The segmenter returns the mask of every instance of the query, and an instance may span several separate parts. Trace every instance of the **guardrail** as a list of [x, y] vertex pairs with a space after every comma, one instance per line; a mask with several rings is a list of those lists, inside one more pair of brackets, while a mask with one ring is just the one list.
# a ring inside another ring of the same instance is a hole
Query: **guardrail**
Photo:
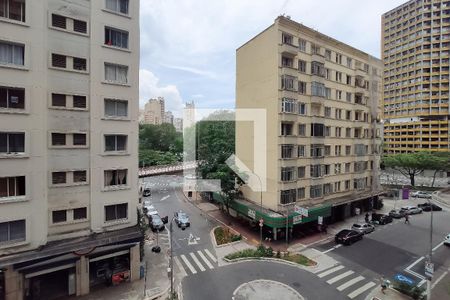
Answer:
[[193, 169], [197, 167], [199, 162], [195, 161], [193, 162], [182, 162], [177, 164], [169, 165], [163, 165], [140, 168], [139, 167], [138, 176], [141, 177], [154, 176], [163, 174], [167, 174], [179, 172], [188, 169]]

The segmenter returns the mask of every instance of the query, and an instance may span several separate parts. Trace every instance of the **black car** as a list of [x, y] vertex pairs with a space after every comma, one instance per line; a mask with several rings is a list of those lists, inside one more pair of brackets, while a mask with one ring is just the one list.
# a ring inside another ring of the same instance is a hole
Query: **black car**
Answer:
[[146, 197], [152, 196], [151, 195], [151, 189], [147, 187], [145, 188], [144, 188], [143, 192], [143, 196]]
[[396, 209], [389, 211], [389, 216], [391, 216], [393, 218], [400, 219], [398, 218], [403, 218], [405, 216], [405, 212], [401, 210]]
[[339, 244], [350, 245], [354, 242], [355, 242], [362, 239], [363, 237], [363, 233], [355, 231], [355, 230], [344, 229], [337, 233], [335, 237], [335, 242]]
[[149, 226], [154, 232], [158, 231], [163, 231], [165, 228], [164, 224], [166, 224], [168, 220], [168, 217], [161, 218], [158, 214], [153, 215], [149, 216]]
[[419, 204], [418, 207], [422, 208], [423, 211], [432, 211], [430, 210], [437, 211], [442, 211], [442, 208], [440, 206], [426, 202], [427, 203]]
[[188, 215], [182, 211], [180, 211], [174, 213], [174, 219], [178, 226], [180, 228], [184, 229], [190, 226], [190, 223]]
[[371, 220], [374, 221], [378, 222], [378, 224], [383, 225], [390, 223], [393, 221], [393, 217], [389, 215], [384, 214], [380, 214], [374, 213], [373, 212]]

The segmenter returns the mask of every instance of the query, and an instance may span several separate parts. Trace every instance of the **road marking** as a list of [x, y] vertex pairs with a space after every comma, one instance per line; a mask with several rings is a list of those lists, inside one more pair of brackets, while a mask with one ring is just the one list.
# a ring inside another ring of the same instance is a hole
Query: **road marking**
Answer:
[[425, 258], [423, 256], [421, 257], [414, 262], [409, 266], [405, 269], [408, 270], [410, 269], [422, 260]]
[[342, 244], [339, 244], [321, 253], [324, 254], [325, 254], [338, 248], [342, 246]]
[[165, 196], [164, 197], [159, 200], [162, 201], [163, 201], [169, 198], [171, 196], [169, 195]]
[[345, 267], [341, 265], [342, 266], [338, 266], [330, 269], [317, 275], [320, 278], [322, 278], [332, 273], [342, 269]]
[[197, 252], [198, 254], [206, 264], [209, 268], [210, 269], [214, 269], [213, 265], [209, 262], [203, 253], [199, 250]]
[[437, 280], [436, 278], [436, 281], [432, 284], [431, 289], [434, 289], [435, 286], [447, 275], [449, 271], [445, 271]]
[[182, 275], [182, 277], [187, 276], [186, 270], [185, 270], [180, 261], [178, 258], [179, 257], [174, 257], [175, 262]]
[[358, 296], [366, 291], [376, 285], [374, 282], [369, 282], [351, 293], [347, 295], [350, 299], [352, 299]]
[[409, 273], [409, 274], [413, 275], [418, 278], [423, 280], [427, 279], [425, 277], [413, 271], [406, 269], [405, 268], [405, 272]]
[[197, 265], [200, 269], [202, 272], [206, 270], [195, 255], [195, 254], [191, 252], [190, 254], [192, 258]]
[[190, 269], [191, 273], [196, 274], [197, 272], [190, 262], [188, 260], [185, 255], [181, 255], [181, 257], [184, 262], [188, 267]]
[[442, 242], [440, 243], [432, 249], [433, 252], [438, 249], [438, 248], [444, 244], [444, 242]]
[[425, 280], [424, 278], [423, 280], [419, 282], [418, 287], [421, 287], [423, 284], [427, 282], [426, 278]]
[[343, 290], [360, 281], [364, 280], [364, 278], [363, 276], [359, 276], [357, 277], [352, 279], [338, 287], [337, 288], [338, 291], [342, 291]]
[[217, 262], [217, 260], [214, 256], [208, 249], [204, 249], [205, 253], [210, 257], [213, 262]]
[[327, 281], [326, 282], [331, 285], [332, 284], [344, 278], [353, 274], [355, 272], [350, 270], [351, 271], [348, 271], [332, 278]]

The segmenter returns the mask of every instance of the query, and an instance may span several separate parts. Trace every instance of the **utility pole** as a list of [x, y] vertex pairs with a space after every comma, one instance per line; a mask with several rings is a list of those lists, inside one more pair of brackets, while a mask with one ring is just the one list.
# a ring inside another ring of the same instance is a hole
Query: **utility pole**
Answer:
[[[431, 199], [427, 199], [431, 210], [430, 211], [430, 227], [429, 246], [429, 260], [428, 262], [432, 269], [431, 272], [429, 272], [427, 280], [427, 300], [431, 300], [431, 291], [432, 279], [434, 268], [432, 261], [432, 252], [433, 246], [432, 242], [433, 240], [432, 236], [433, 230], [433, 209], [431, 201]], [[427, 270], [424, 271], [427, 273]]]
[[290, 204], [289, 204], [285, 207], [287, 208], [286, 217], [286, 246], [290, 245], [289, 244], [289, 210]]
[[170, 262], [169, 266], [170, 270], [170, 298], [168, 299], [172, 300], [173, 298], [174, 293], [173, 286], [173, 246], [172, 242], [173, 222], [174, 216], [171, 221], [169, 226], [170, 238]]

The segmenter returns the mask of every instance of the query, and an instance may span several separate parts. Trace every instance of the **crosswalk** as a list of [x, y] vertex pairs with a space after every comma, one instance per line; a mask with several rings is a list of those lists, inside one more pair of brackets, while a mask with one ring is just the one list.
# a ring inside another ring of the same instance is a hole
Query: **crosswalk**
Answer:
[[218, 266], [217, 262], [217, 258], [212, 254], [210, 250], [206, 249], [201, 249], [203, 250], [199, 250], [173, 257], [175, 262], [175, 263], [181, 273], [185, 275], [196, 274], [199, 272], [203, 272], [207, 270], [211, 270], [217, 268]]
[[329, 268], [320, 272], [316, 275], [320, 278], [326, 281], [326, 283], [335, 287], [338, 291], [346, 294], [349, 299], [354, 299], [370, 291], [370, 289], [377, 285], [377, 284], [362, 276], [355, 271], [346, 269], [343, 265], [338, 265]]

